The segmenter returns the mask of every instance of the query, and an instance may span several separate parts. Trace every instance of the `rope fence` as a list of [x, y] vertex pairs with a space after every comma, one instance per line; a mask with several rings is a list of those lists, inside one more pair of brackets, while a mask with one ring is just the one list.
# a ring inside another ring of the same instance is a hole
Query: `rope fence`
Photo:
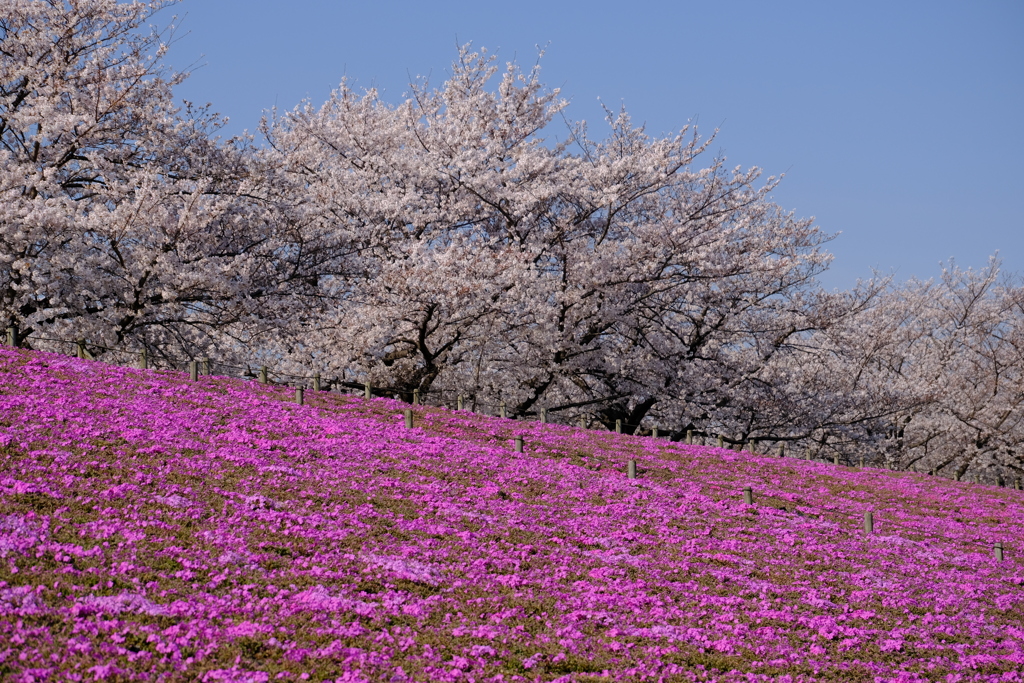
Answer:
[[[839, 533], [849, 536], [855, 535], [849, 529], [850, 521], [863, 520], [863, 535], [870, 536], [875, 534], [875, 526], [874, 511], [864, 511], [862, 517], [857, 513], [839, 510], [833, 511], [806, 504], [796, 504], [784, 498], [769, 493], [762, 497], [782, 501], [793, 506], [792, 512], [801, 517], [810, 516], [814, 519], [822, 519], [835, 523]], [[915, 536], [930, 540], [942, 539], [991, 551], [998, 563], [1010, 556], [1003, 541], [986, 542], [961, 536], [951, 538], [938, 536], [923, 529], [915, 528], [891, 519], [881, 521], [886, 529], [891, 527], [907, 532], [906, 536]], [[733, 499], [737, 489], [706, 481], [692, 480], [701, 489], [710, 489], [720, 493], [720, 500]], [[628, 459], [626, 466], [626, 478], [632, 480], [643, 478], [644, 471], [635, 459]], [[754, 488], [747, 486], [739, 490], [744, 505], [755, 506]], [[516, 436], [514, 450], [518, 453], [524, 453], [524, 442], [522, 436]], [[790, 513], [790, 508], [786, 506], [767, 505], [767, 507], [786, 513]], [[411, 411], [406, 410], [406, 427], [412, 427]], [[797, 507], [814, 510], [810, 515], [801, 512]]]
[[[186, 360], [176, 359], [164, 354], [150, 357], [145, 350], [131, 351], [89, 342], [84, 339], [71, 340], [32, 335], [19, 337], [15, 328], [8, 328], [6, 341], [10, 347], [33, 341], [61, 345], [63, 354], [143, 369], [163, 369], [189, 372], [193, 379], [201, 375], [233, 377], [273, 385], [286, 385], [299, 390], [326, 391], [361, 395], [365, 398], [380, 397], [391, 398], [415, 405], [445, 408], [510, 419], [535, 420], [544, 423], [577, 426], [582, 429], [603, 429], [636, 436], [648, 436], [693, 445], [731, 449], [735, 451], [844, 466], [865, 468], [869, 464], [862, 455], [856, 462], [835, 453], [831, 458], [819, 457], [820, 448], [774, 436], [765, 438], [735, 437], [705, 429], [665, 429], [649, 420], [636, 423], [621, 419], [610, 419], [580, 412], [574, 421], [559, 421], [560, 413], [604, 402], [610, 398], [552, 407], [530, 407], [516, 412], [504, 401], [487, 401], [480, 397], [442, 388], [422, 392], [417, 388], [410, 392], [372, 386], [369, 382], [348, 380], [337, 376], [325, 377], [320, 374], [294, 374], [275, 370], [267, 365], [235, 365], [214, 360], [208, 357]], [[1000, 474], [995, 485], [1021, 490], [1024, 485], [1019, 477], [1007, 482]], [[882, 463], [881, 469], [896, 470], [891, 463]], [[980, 475], [974, 473], [972, 483], [982, 484]], [[938, 475], [934, 469], [926, 474]], [[959, 475], [952, 478], [960, 482]]]
[[[145, 350], [135, 352], [89, 343], [84, 340], [69, 340], [35, 336], [19, 339], [13, 329], [9, 327], [6, 340], [9, 346], [18, 347], [21, 341], [34, 341], [65, 345], [71, 352], [66, 354], [89, 360], [95, 360], [143, 369], [187, 370], [193, 382], [200, 376], [220, 376], [240, 378], [269, 385], [285, 385], [295, 388], [295, 402], [301, 405], [305, 402], [305, 389], [309, 386], [314, 392], [361, 393], [364, 398], [379, 397], [404, 398], [394, 391], [376, 389], [368, 383], [349, 381], [337, 377], [323, 378], [320, 374], [298, 375], [271, 370], [268, 366], [239, 366], [213, 361], [209, 357], [179, 362], [162, 354], [158, 359], [151, 359]], [[758, 453], [759, 441], [731, 439], [720, 434], [690, 429], [673, 432], [663, 432], [656, 426], [647, 428], [640, 424], [630, 424], [618, 419], [614, 424], [615, 433], [628, 432], [635, 436], [658, 438], [665, 436], [692, 445], [728, 447], [738, 452]], [[492, 409], [496, 417], [509, 418], [506, 402], [489, 403], [472, 399], [453, 391], [442, 389], [423, 394], [416, 389], [405, 399], [414, 406], [441, 407], [486, 414], [486, 409]], [[1003, 561], [1007, 551], [1002, 541], [988, 544], [972, 539], [959, 537], [952, 540], [978, 547], [991, 548], [996, 561]], [[817, 519], [832, 517], [846, 523], [857, 516], [847, 512], [834, 512], [811, 506], [800, 505], [815, 510]], [[536, 411], [525, 413], [519, 417], [534, 417], [541, 423], [559, 424], [551, 420], [552, 414], [564, 408], [550, 409], [542, 407]], [[886, 519], [884, 524], [927, 538], [935, 538], [927, 532]], [[635, 459], [628, 459], [626, 470], [627, 479], [638, 479], [643, 472]], [[863, 513], [863, 531], [866, 536], [874, 533], [873, 510]], [[701, 485], [725, 494], [723, 498], [735, 495], [735, 490], [709, 482], [696, 482]], [[741, 491], [744, 505], [754, 505], [754, 493], [752, 487], [744, 487]], [[414, 411], [407, 408], [404, 412], [405, 426], [411, 429], [414, 425]], [[522, 435], [514, 438], [514, 452], [524, 453], [526, 449]], [[786, 459], [785, 442], [778, 442], [775, 455]], [[581, 416], [577, 427], [587, 429], [594, 423]], [[1020, 479], [1014, 481], [1014, 489], [1021, 490]], [[803, 459], [811, 460], [811, 453], [807, 451]], [[787, 512], [786, 507], [767, 506]], [[95, 351], [105, 357], [97, 360]], [[840, 465], [838, 455], [832, 464]], [[793, 511], [798, 515], [804, 516], [798, 509]], [[769, 494], [765, 498], [778, 498]]]
[[[809, 516], [794, 508], [799, 507], [812, 510], [815, 519], [823, 519], [836, 523], [842, 533], [853, 535], [849, 529], [851, 521], [863, 520], [863, 535], [871, 535], [875, 533], [876, 522], [874, 510], [861, 513], [838, 510], [832, 511], [809, 505], [798, 505], [769, 493], [762, 496], [768, 500], [777, 499], [795, 506], [792, 511], [799, 516]], [[946, 537], [939, 537], [922, 529], [912, 527], [892, 519], [886, 518], [880, 522], [885, 529], [892, 528], [900, 529], [911, 535], [933, 540], [937, 538], [987, 549], [1004, 551], [1003, 542], [997, 541], [990, 543], [962, 536]], [[704, 486], [724, 493], [723, 498], [730, 498], [734, 496], [735, 489], [703, 481]], [[745, 486], [741, 491], [745, 505], [754, 505], [754, 488]], [[769, 504], [768, 507], [790, 513], [790, 508], [786, 506], [780, 508]], [[1003, 560], [1000, 554], [996, 559]]]

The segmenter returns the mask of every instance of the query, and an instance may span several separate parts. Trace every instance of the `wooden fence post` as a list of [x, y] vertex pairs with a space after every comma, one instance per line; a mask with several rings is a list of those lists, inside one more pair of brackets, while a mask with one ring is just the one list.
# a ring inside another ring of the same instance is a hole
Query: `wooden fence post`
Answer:
[[783, 442], [778, 444], [778, 450], [777, 448], [778, 457], [780, 458], [784, 458], [785, 456], [785, 443]]
[[205, 357], [201, 359], [201, 374], [209, 376], [211, 374], [210, 359], [209, 357]]
[[315, 373], [313, 379], [313, 391], [318, 392], [321, 390], [321, 376], [319, 373]]
[[77, 340], [78, 358], [82, 359], [93, 360], [94, 356], [86, 347], [86, 341], [82, 339]]
[[622, 421], [621, 419], [617, 419], [615, 423], [615, 431], [618, 433], [622, 433]]
[[865, 534], [873, 534], [873, 512], [865, 512], [863, 525]]
[[745, 505], [753, 505], [752, 496], [752, 487], [745, 487], [743, 490], [743, 499]]
[[836, 467], [840, 465], [840, 456], [836, 453], [833, 457], [833, 463]]
[[296, 387], [295, 398], [295, 402], [299, 405], [304, 405], [304, 387]]
[[718, 435], [717, 440], [717, 447], [720, 448], [724, 448], [724, 439], [722, 435]]
[[693, 445], [693, 431], [688, 429], [686, 432], [685, 440], [685, 444], [688, 445]]
[[196, 361], [189, 361], [189, 372], [191, 381], [198, 381], [198, 367]]
[[266, 365], [262, 365], [260, 368], [258, 378], [258, 383], [266, 385], [268, 382], [268, 369]]
[[507, 418], [507, 410], [505, 400], [501, 400], [499, 408], [501, 418]]
[[524, 453], [524, 444], [522, 436], [515, 436], [514, 442], [515, 452], [520, 453]]
[[404, 410], [405, 426], [408, 430], [409, 429], [413, 428], [413, 410], [409, 409]]
[[364, 385], [364, 399], [370, 399], [372, 395], [371, 385], [367, 381]]
[[635, 459], [629, 459], [627, 467], [627, 479], [637, 479], [637, 467]]
[[659, 430], [656, 426], [652, 428], [652, 438], [656, 438], [655, 439], [659, 438]]
[[148, 363], [147, 352], [144, 348], [139, 352], [138, 359], [138, 369], [148, 369]]
[[586, 429], [586, 419], [582, 414], [579, 418], [579, 428], [582, 429]]
[[9, 326], [6, 331], [7, 345], [13, 347], [17, 347], [17, 339], [16, 328], [13, 326]]
[[1002, 562], [1004, 558], [1003, 551], [1003, 543], [1000, 541], [995, 543], [994, 548], [994, 555], [997, 562]]
[[464, 400], [462, 395], [461, 394], [457, 396], [457, 410], [461, 411], [462, 409], [463, 411], [464, 404]]
[[541, 408], [539, 414], [540, 422], [546, 424], [547, 422], [547, 412], [546, 408]]
[[420, 391], [418, 388], [413, 390], [413, 397], [412, 401], [413, 405], [420, 405]]

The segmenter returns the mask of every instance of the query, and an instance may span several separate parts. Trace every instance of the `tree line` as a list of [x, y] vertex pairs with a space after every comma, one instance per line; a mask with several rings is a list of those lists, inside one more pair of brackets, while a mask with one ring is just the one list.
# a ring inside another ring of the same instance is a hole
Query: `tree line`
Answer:
[[175, 103], [174, 88], [188, 75], [165, 66], [175, 26], [153, 22], [170, 1], [10, 0], [0, 18], [0, 323], [16, 329], [19, 343], [47, 349], [41, 338], [79, 339], [169, 358], [206, 356], [370, 383], [396, 395], [459, 393], [479, 407], [506, 403], [510, 416], [535, 417], [542, 409], [559, 420], [647, 430], [724, 434], [734, 441], [782, 442], [811, 455], [1004, 482], [1020, 477], [1024, 386], [1024, 288], [994, 260], [980, 271], [948, 265], [935, 280], [901, 282], [875, 275], [847, 291], [825, 291], [816, 279], [830, 264], [829, 235], [771, 200], [778, 180], [707, 155], [710, 141], [688, 125], [671, 137], [653, 137], [623, 110], [607, 111], [601, 134], [567, 118], [562, 94], [542, 84], [538, 66], [501, 65], [483, 50], [461, 49], [444, 84], [416, 81], [397, 104], [343, 81], [326, 102], [266, 113], [256, 136], [218, 137], [224, 122], [207, 107]]

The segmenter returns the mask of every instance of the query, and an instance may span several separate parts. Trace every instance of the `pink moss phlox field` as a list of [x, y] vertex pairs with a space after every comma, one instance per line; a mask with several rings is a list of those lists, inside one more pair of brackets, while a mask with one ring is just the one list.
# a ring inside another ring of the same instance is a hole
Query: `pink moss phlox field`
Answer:
[[[1024, 681], [1023, 493], [904, 473], [855, 469], [419, 407], [414, 430], [405, 429], [399, 401], [307, 393], [307, 405], [296, 405], [292, 390], [215, 377], [192, 383], [179, 373], [132, 370], [53, 355], [2, 348], [0, 366], [0, 679], [15, 681], [691, 681]], [[863, 512], [874, 512], [875, 535], [862, 534]], [[639, 479], [625, 478], [627, 459], [638, 459]], [[992, 543], [1005, 541], [1007, 559], [995, 562]], [[754, 488], [754, 506], [743, 505], [742, 487]], [[517, 434], [526, 442], [526, 454], [512, 452]]]

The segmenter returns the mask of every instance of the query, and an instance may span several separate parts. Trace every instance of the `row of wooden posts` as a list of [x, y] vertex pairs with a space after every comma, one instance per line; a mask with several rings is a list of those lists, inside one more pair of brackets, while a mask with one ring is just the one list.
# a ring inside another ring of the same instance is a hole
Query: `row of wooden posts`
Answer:
[[[198, 380], [200, 375], [209, 375], [211, 366], [209, 357], [189, 361], [188, 372], [190, 379], [194, 381]], [[745, 442], [739, 441], [733, 443], [732, 448], [737, 452], [748, 451], [752, 454], [758, 454], [758, 442], [756, 438]], [[93, 359], [84, 339], [76, 341], [78, 358]], [[138, 352], [138, 368], [144, 370], [151, 366], [144, 349]], [[261, 384], [269, 384], [269, 373], [266, 366], [260, 366], [258, 379]], [[7, 329], [7, 344], [15, 347], [17, 334], [14, 328]], [[321, 391], [321, 377], [318, 373], [312, 376], [312, 391]], [[295, 388], [295, 400], [300, 404], [304, 403], [303, 386]], [[499, 418], [509, 418], [504, 399], [499, 406]], [[780, 458], [785, 458], [785, 442], [780, 442], [777, 446], [776, 455]], [[694, 444], [693, 430], [687, 428], [685, 442], [688, 446]], [[456, 400], [458, 410], [465, 410], [465, 398], [461, 393]], [[413, 389], [413, 405], [420, 405], [420, 389]], [[372, 386], [367, 382], [364, 386], [364, 397], [369, 398], [373, 395]], [[543, 407], [540, 411], [540, 421], [546, 424], [548, 420], [548, 410]], [[716, 437], [718, 448], [725, 449], [725, 437], [720, 434]], [[623, 420], [615, 420], [615, 432], [623, 433]], [[1016, 490], [1021, 490], [1021, 481], [1015, 477], [1013, 486]], [[580, 429], [587, 429], [586, 418], [580, 417]], [[833, 459], [833, 465], [841, 465], [840, 458], [837, 454]], [[658, 438], [658, 427], [651, 429], [651, 436]], [[860, 467], [864, 468], [864, 456], [860, 457]], [[811, 460], [812, 454], [808, 451], [804, 458]], [[936, 472], [933, 470], [928, 473], [935, 476]]]
[[[189, 361], [189, 373], [191, 381], [197, 381], [200, 375], [209, 375], [211, 371], [211, 362], [209, 358], [203, 358], [197, 361]], [[76, 341], [78, 358], [92, 360], [95, 356], [88, 350], [85, 339]], [[741, 453], [746, 447], [752, 455], [757, 453], [757, 441], [753, 440], [746, 443], [736, 442], [732, 448]], [[262, 384], [269, 384], [269, 367], [263, 364], [258, 371], [258, 381]], [[146, 350], [140, 350], [138, 354], [137, 366], [141, 369], [149, 369], [149, 364]], [[321, 375], [317, 373], [312, 376], [312, 391], [321, 391]], [[304, 404], [304, 388], [299, 385], [296, 389], [295, 399], [298, 404]], [[548, 423], [547, 408], [539, 408], [539, 419], [540, 423]], [[685, 443], [692, 446], [695, 442], [693, 430], [686, 430]], [[502, 400], [499, 405], [499, 417], [508, 418], [506, 403]], [[420, 389], [415, 389], [412, 393], [412, 405], [420, 405]], [[461, 411], [465, 409], [465, 397], [459, 394], [456, 401], [457, 410]], [[15, 332], [13, 328], [8, 328], [8, 345], [15, 346]], [[364, 398], [368, 399], [372, 397], [372, 386], [368, 383], [364, 383]], [[779, 443], [777, 449], [778, 458], [785, 457], [785, 443]], [[622, 433], [623, 421], [618, 418], [615, 422], [615, 432]], [[721, 435], [717, 435], [717, 447], [725, 448], [725, 438]], [[586, 418], [580, 416], [579, 428], [586, 428]], [[652, 438], [659, 438], [659, 427], [653, 427]], [[839, 466], [839, 459], [836, 455], [833, 462]]]
[[[755, 439], [747, 442], [734, 442], [732, 449], [738, 452], [748, 451], [752, 454], [758, 454], [758, 440]], [[268, 366], [260, 366], [258, 381], [263, 384], [268, 384]], [[321, 391], [321, 377], [317, 372], [312, 379], [313, 391]], [[776, 454], [778, 458], [786, 458], [785, 442], [777, 443]], [[508, 419], [506, 403], [502, 400], [499, 405], [499, 418]], [[686, 430], [684, 444], [695, 445], [693, 430]], [[368, 383], [364, 383], [363, 397], [369, 400], [372, 396], [372, 386]], [[296, 403], [304, 404], [303, 387], [296, 387]], [[456, 401], [457, 410], [461, 411], [465, 409], [465, 397], [459, 394]], [[542, 407], [539, 411], [539, 422], [548, 423], [547, 409]], [[420, 405], [420, 391], [416, 388], [412, 394], [412, 405]], [[209, 359], [201, 359], [202, 374], [209, 374]], [[725, 448], [725, 436], [716, 435], [717, 448]], [[190, 372], [193, 380], [197, 379], [196, 361], [190, 363]], [[623, 422], [618, 418], [615, 422], [615, 433], [622, 433]], [[654, 439], [660, 437], [659, 428], [654, 426], [651, 435]], [[585, 417], [580, 416], [579, 427], [583, 429], [587, 428]], [[841, 466], [840, 455], [833, 455], [834, 466]], [[1021, 485], [1019, 479], [1015, 479], [1013, 488], [1020, 491]], [[859, 466], [865, 468], [865, 457], [861, 456]], [[808, 451], [804, 457], [810, 461], [813, 455]], [[145, 362], [144, 351], [140, 356], [140, 364]], [[927, 474], [934, 476], [934, 470]], [[412, 411], [406, 411], [410, 416]]]
[[[197, 381], [200, 374], [208, 375], [210, 371], [210, 360], [206, 358], [199, 361], [191, 361], [189, 365], [190, 380]], [[864, 534], [871, 535], [874, 531], [873, 512], [865, 512], [863, 519]], [[627, 479], [638, 479], [636, 459], [629, 459], [627, 465]], [[996, 561], [1002, 562], [1004, 558], [1003, 542], [994, 543], [993, 552]], [[744, 505], [753, 505], [753, 488], [746, 487], [742, 491]], [[412, 409], [405, 409], [404, 414], [405, 427], [411, 429], [414, 425], [414, 415]], [[261, 366], [257, 380], [264, 385], [268, 383], [268, 366]], [[517, 435], [514, 439], [514, 450], [518, 453], [524, 453], [524, 438]], [[300, 405], [304, 405], [304, 388], [300, 386], [295, 388], [295, 402]], [[84, 342], [78, 342], [79, 357], [84, 358], [91, 357], [86, 348]], [[321, 391], [320, 374], [314, 374], [312, 391]], [[142, 368], [149, 367], [145, 351], [141, 351], [138, 364]], [[780, 459], [785, 457], [785, 443], [778, 443], [777, 455]], [[371, 385], [367, 382], [364, 386], [364, 398], [369, 399], [372, 395]], [[686, 430], [686, 445], [692, 445], [694, 436], [692, 430]], [[413, 405], [420, 405], [420, 393], [418, 389], [413, 391]], [[539, 420], [543, 423], [547, 423], [547, 410], [541, 407]], [[507, 418], [506, 404], [503, 400], [500, 404], [500, 417]], [[457, 409], [461, 411], [464, 407], [464, 398], [460, 394], [457, 399]], [[749, 452], [757, 454], [757, 442], [752, 440], [749, 444]], [[717, 435], [717, 444], [718, 448], [724, 448], [724, 436]], [[622, 420], [616, 420], [616, 432], [622, 433]], [[653, 438], [660, 437], [656, 426], [652, 431]], [[745, 444], [739, 443], [735, 449], [741, 452]], [[834, 464], [839, 465], [839, 457], [835, 455]], [[582, 417], [580, 427], [586, 428]], [[1015, 484], [1018, 489], [1020, 484], [1015, 480]]]
[[[191, 381], [197, 381], [200, 374], [210, 375], [210, 358], [205, 358], [198, 361], [191, 361], [188, 366]], [[873, 512], [864, 512], [863, 527], [865, 534], [872, 534], [874, 530]], [[85, 359], [93, 359], [92, 354], [88, 350], [84, 340], [78, 340], [77, 345], [77, 357]], [[627, 479], [638, 479], [636, 459], [629, 459], [627, 465]], [[1003, 542], [994, 543], [993, 552], [996, 561], [1002, 562], [1004, 558]], [[744, 505], [753, 505], [753, 491], [751, 487], [745, 487], [742, 491]], [[414, 425], [412, 409], [406, 409], [404, 413], [405, 427], [411, 429]], [[258, 381], [263, 384], [268, 384], [268, 366], [260, 366]], [[514, 439], [514, 450], [518, 453], [524, 453], [524, 438], [517, 435]], [[144, 349], [139, 354], [138, 364], [141, 369], [148, 369], [148, 359]], [[304, 387], [295, 387], [295, 402], [304, 405]], [[15, 329], [7, 328], [7, 345], [16, 346]], [[321, 391], [321, 379], [319, 374], [315, 374], [312, 381], [314, 391]], [[364, 397], [368, 399], [372, 396], [371, 386], [367, 382], [364, 386]], [[413, 391], [413, 405], [420, 405], [420, 393], [418, 389]], [[693, 445], [693, 430], [686, 430], [686, 444]], [[539, 420], [543, 423], [547, 423], [547, 410], [541, 407]], [[779, 458], [785, 457], [785, 444], [779, 443], [777, 453]], [[464, 398], [460, 394], [457, 399], [457, 410], [464, 410]], [[506, 406], [503, 400], [500, 405], [500, 417], [507, 418]], [[718, 448], [724, 448], [724, 436], [717, 435], [717, 444]], [[756, 441], [751, 441], [748, 448], [751, 453], [757, 453]], [[622, 433], [622, 420], [616, 420], [616, 432]], [[652, 429], [652, 437], [659, 438], [658, 427]], [[739, 443], [735, 450], [742, 451], [745, 444]], [[839, 458], [835, 455], [834, 464], [839, 465]], [[1019, 481], [1015, 481], [1015, 488], [1019, 488]], [[582, 417], [580, 428], [585, 428]]]
[[[199, 361], [190, 361], [190, 374], [193, 381], [197, 379], [198, 374], [210, 375], [210, 358], [204, 358]], [[755, 439], [748, 442], [735, 442], [732, 447], [737, 453], [747, 450], [752, 454], [758, 454], [758, 441]], [[79, 358], [93, 359], [92, 354], [88, 351], [84, 340], [78, 340], [77, 345]], [[258, 381], [263, 384], [269, 383], [268, 366], [260, 366]], [[142, 349], [139, 353], [139, 367], [143, 369], [149, 368], [146, 351]], [[312, 379], [313, 391], [321, 391], [321, 376], [317, 372]], [[8, 344], [13, 346], [16, 342], [14, 328], [7, 328]], [[695, 442], [693, 430], [686, 430], [685, 443], [692, 446]], [[547, 408], [539, 408], [539, 422], [548, 423]], [[501, 401], [499, 407], [499, 417], [507, 419], [507, 410], [505, 402]], [[420, 390], [415, 388], [412, 397], [412, 405], [420, 405]], [[368, 383], [364, 383], [364, 398], [368, 399], [372, 397], [372, 386]], [[785, 457], [785, 443], [777, 443], [777, 457], [781, 458]], [[458, 410], [464, 410], [465, 402], [464, 396], [459, 394], [456, 401]], [[721, 435], [716, 435], [717, 447], [725, 448], [725, 438]], [[302, 403], [303, 387], [296, 387], [296, 401]], [[615, 422], [615, 431], [622, 434], [623, 422], [618, 418]], [[841, 466], [840, 455], [833, 455], [833, 465]], [[652, 430], [652, 438], [659, 438], [659, 429], [656, 425]], [[1017, 490], [1021, 489], [1020, 479], [1014, 479], [1013, 488]], [[586, 428], [585, 418], [580, 416], [579, 428]], [[862, 455], [859, 464], [862, 469], [865, 465], [865, 459]], [[804, 457], [810, 461], [813, 455], [808, 451]], [[933, 476], [937, 473], [933, 470], [928, 473]]]
[[[869, 511], [864, 513], [863, 518], [863, 530], [866, 536], [874, 533], [874, 525], [873, 512]], [[993, 547], [993, 555], [997, 562], [1002, 562], [1004, 559], [1004, 549], [1002, 541], [996, 541]], [[627, 466], [627, 478], [632, 479], [637, 479], [637, 464], [635, 459], [629, 459]], [[752, 487], [743, 487], [742, 492], [743, 500], [744, 504], [749, 506], [754, 504], [753, 499], [753, 491]], [[521, 437], [517, 437], [516, 448], [516, 452], [522, 452], [522, 442]]]
[[[874, 527], [873, 512], [864, 512], [863, 525], [864, 533], [869, 535], [874, 533]], [[638, 479], [636, 459], [629, 459], [627, 463], [627, 479]], [[414, 426], [414, 415], [412, 409], [405, 409], [404, 414], [405, 427], [411, 430]], [[753, 487], [746, 487], [742, 491], [744, 505], [753, 505]], [[514, 453], [524, 453], [524, 439], [522, 435], [514, 436]], [[1003, 562], [1003, 542], [995, 542], [993, 550], [995, 559], [999, 562]]]

